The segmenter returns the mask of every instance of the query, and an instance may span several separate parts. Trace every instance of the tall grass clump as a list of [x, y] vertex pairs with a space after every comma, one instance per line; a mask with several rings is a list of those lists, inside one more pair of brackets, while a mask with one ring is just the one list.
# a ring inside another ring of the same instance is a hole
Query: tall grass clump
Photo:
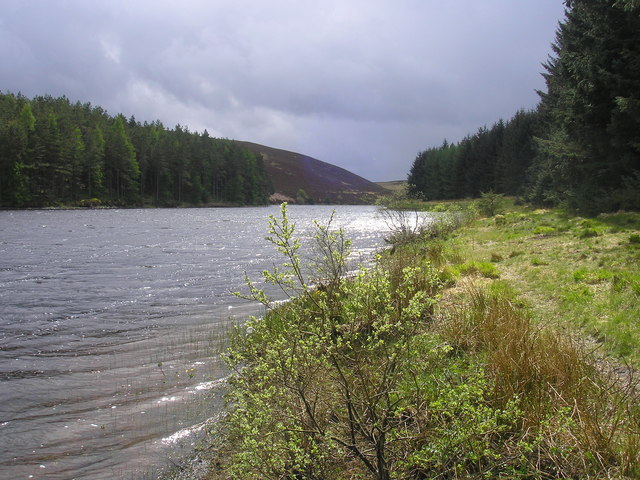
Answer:
[[603, 366], [585, 345], [567, 332], [533, 324], [528, 311], [515, 303], [510, 296], [492, 293], [487, 287], [466, 286], [465, 303], [452, 306], [441, 314], [439, 332], [460, 353], [480, 355], [484, 359], [487, 372], [493, 380], [492, 402], [497, 406], [504, 406], [517, 399], [522, 414], [519, 427], [522, 433], [521, 444], [529, 446], [531, 451], [527, 457], [532, 466], [556, 478], [608, 478], [625, 475], [634, 478], [640, 475], [637, 462], [640, 458], [640, 415], [635, 381], [627, 376], [621, 377]]

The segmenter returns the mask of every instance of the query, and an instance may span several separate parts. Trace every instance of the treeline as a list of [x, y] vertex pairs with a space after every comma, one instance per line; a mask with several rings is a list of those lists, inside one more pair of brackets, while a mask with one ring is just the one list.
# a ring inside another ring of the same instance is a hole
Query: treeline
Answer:
[[538, 92], [542, 100], [534, 111], [518, 111], [508, 122], [500, 120], [490, 128], [482, 128], [457, 143], [428, 149], [418, 154], [408, 175], [409, 190], [414, 196], [430, 199], [474, 197], [488, 191], [521, 196], [537, 204], [564, 207], [588, 214], [621, 209], [640, 209], [640, 3], [636, 0], [566, 0], [565, 18], [560, 24], [552, 47], [553, 55], [543, 66], [545, 70], [546, 92]]
[[412, 195], [429, 199], [449, 199], [479, 196], [481, 192], [495, 191], [516, 195], [523, 193], [523, 172], [527, 170], [532, 163], [535, 153], [533, 136], [536, 128], [539, 128], [538, 114], [534, 111], [519, 111], [511, 120], [505, 123], [501, 120], [489, 129], [484, 127], [456, 144], [450, 144], [446, 141], [439, 147], [431, 148], [419, 153], [412, 166], [409, 176], [409, 191]]
[[179, 125], [169, 130], [158, 121], [141, 123], [121, 115], [111, 116], [103, 109], [86, 103], [72, 103], [65, 97], [38, 96], [32, 99], [10, 93], [0, 93], [0, 207], [36, 207], [66, 205], [106, 205], [127, 206], [150, 205], [162, 206], [230, 204], [241, 205], [266, 204], [272, 188], [260, 157], [229, 140], [211, 138], [207, 132], [195, 133]]

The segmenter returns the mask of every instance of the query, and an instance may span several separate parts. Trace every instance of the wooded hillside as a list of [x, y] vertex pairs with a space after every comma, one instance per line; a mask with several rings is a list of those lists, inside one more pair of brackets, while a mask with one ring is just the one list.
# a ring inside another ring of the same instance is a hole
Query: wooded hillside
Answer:
[[111, 116], [103, 109], [87, 103], [72, 103], [65, 97], [38, 96], [32, 99], [4, 92], [0, 97], [0, 207], [41, 207], [67, 205], [109, 205], [126, 206], [149, 205], [163, 206], [223, 204], [252, 205], [267, 203], [271, 188], [261, 157], [229, 140], [211, 138], [207, 132], [195, 133], [179, 125], [170, 130], [158, 121], [139, 123], [132, 117], [128, 120], [122, 115]]

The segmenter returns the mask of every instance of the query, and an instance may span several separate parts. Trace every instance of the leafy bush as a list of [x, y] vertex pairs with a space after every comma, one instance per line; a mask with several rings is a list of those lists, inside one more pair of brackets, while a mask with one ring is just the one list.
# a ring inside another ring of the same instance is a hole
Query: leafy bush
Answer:
[[[232, 373], [229, 382], [229, 411], [225, 425], [231, 452], [225, 478], [246, 479], [321, 479], [370, 478], [380, 480], [419, 478], [637, 478], [640, 447], [636, 390], [631, 382], [621, 382], [571, 336], [531, 322], [531, 315], [506, 281], [481, 282], [487, 287], [475, 288], [472, 281], [462, 282], [450, 298], [436, 305], [445, 279], [464, 272], [490, 276], [498, 272], [489, 262], [463, 262], [447, 267], [447, 243], [415, 241], [378, 258], [376, 265], [347, 280], [342, 274], [350, 246], [343, 233], [316, 222], [316, 264], [325, 282], [312, 281], [300, 264], [298, 241], [283, 204], [280, 218], [270, 217], [270, 240], [284, 256], [284, 265], [262, 273], [262, 279], [293, 296], [290, 302], [276, 305], [257, 284], [248, 279], [249, 297], [264, 303], [268, 313], [235, 330], [227, 358]], [[626, 290], [639, 279], [600, 270], [575, 270], [575, 281], [611, 280], [613, 289]], [[575, 290], [590, 293], [587, 286], [571, 285]]]
[[550, 235], [556, 232], [555, 228], [548, 226], [542, 225], [540, 225], [535, 227], [533, 233], [537, 235]]
[[499, 278], [500, 274], [496, 266], [491, 263], [487, 262], [469, 261], [462, 264], [455, 266], [456, 270], [462, 274], [468, 275], [472, 274], [477, 273], [486, 278]]
[[598, 231], [593, 228], [584, 228], [577, 234], [578, 238], [582, 239], [591, 238], [599, 236], [599, 235]]
[[[229, 419], [230, 440], [237, 446], [230, 471], [236, 478], [327, 478], [335, 474], [337, 461], [346, 462], [348, 458], [357, 463], [359, 470], [380, 479], [388, 479], [403, 455], [394, 444], [403, 423], [397, 412], [412, 405], [413, 392], [402, 392], [400, 386], [415, 377], [416, 359], [438, 354], [438, 343], [417, 333], [430, 318], [440, 284], [437, 273], [428, 263], [418, 266], [409, 266], [392, 275], [378, 268], [362, 269], [354, 279], [338, 278], [326, 288], [314, 289], [302, 272], [298, 252], [300, 246], [283, 204], [281, 220], [271, 217], [269, 239], [286, 258], [283, 267], [263, 272], [263, 279], [287, 292], [297, 291], [301, 294], [291, 302], [269, 310], [264, 319], [251, 319], [247, 329], [237, 329], [229, 351], [228, 364], [234, 372], [229, 397], [231, 408]], [[326, 254], [340, 270], [346, 259], [339, 250], [341, 234], [317, 225], [316, 241], [324, 245]], [[273, 304], [264, 291], [248, 280], [249, 296], [270, 308]]]
[[478, 209], [481, 214], [485, 216], [490, 217], [502, 212], [504, 208], [504, 196], [501, 194], [497, 194], [493, 192], [482, 192], [480, 198], [477, 202]]
[[466, 472], [477, 472], [477, 477], [494, 478], [511, 469], [508, 465], [508, 451], [517, 451], [520, 438], [517, 432], [522, 416], [517, 399], [508, 402], [503, 409], [492, 405], [490, 398], [494, 386], [481, 367], [460, 362], [447, 365], [450, 370], [446, 375], [448, 382], [442, 383], [440, 377], [432, 375], [420, 380], [425, 382], [423, 389], [425, 411], [430, 412], [418, 420], [420, 430], [424, 436], [405, 462], [405, 468], [413, 474], [412, 478], [433, 478], [439, 476], [462, 475]]

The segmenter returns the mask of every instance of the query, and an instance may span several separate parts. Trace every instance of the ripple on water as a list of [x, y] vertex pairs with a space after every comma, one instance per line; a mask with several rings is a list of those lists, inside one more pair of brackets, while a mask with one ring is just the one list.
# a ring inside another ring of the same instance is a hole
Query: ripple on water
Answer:
[[[243, 288], [245, 271], [252, 278], [279, 261], [272, 246], [263, 240], [269, 214], [278, 214], [278, 207], [241, 209], [38, 211], [0, 212], [2, 264], [0, 268], [0, 411], [0, 470], [6, 478], [89, 479], [135, 478], [165, 461], [168, 454], [183, 451], [178, 445], [192, 442], [220, 404], [227, 374], [220, 358], [227, 328], [249, 315], [261, 312], [230, 294]], [[374, 207], [337, 207], [335, 225], [343, 225], [353, 240], [356, 263], [382, 245], [385, 227], [377, 219]], [[290, 215], [302, 235], [309, 238], [311, 219], [327, 219], [334, 207], [290, 207]]]

